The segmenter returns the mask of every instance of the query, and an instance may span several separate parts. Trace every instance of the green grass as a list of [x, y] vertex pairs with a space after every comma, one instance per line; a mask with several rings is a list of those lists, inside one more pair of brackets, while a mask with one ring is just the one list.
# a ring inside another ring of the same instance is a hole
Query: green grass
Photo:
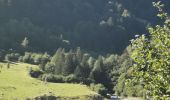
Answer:
[[5, 63], [0, 63], [4, 67], [1, 69], [0, 76], [0, 100], [5, 100], [3, 99], [12, 100], [16, 98], [20, 100], [24, 100], [26, 98], [33, 98], [46, 94], [48, 95], [49, 93], [55, 96], [64, 97], [75, 97], [89, 95], [96, 95], [96, 93], [88, 89], [88, 87], [84, 85], [77, 84], [73, 84], [55, 83], [48, 83], [46, 84], [43, 82], [34, 78], [31, 78], [28, 74], [28, 67], [36, 67], [38, 66], [22, 63], [11, 64], [9, 69], [6, 68], [7, 64]]

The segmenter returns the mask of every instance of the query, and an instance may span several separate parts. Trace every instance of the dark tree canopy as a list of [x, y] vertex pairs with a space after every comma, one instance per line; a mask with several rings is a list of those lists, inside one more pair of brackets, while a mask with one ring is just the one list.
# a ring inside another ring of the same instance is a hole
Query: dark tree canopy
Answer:
[[[74, 48], [80, 46], [84, 50], [94, 53], [121, 53], [130, 42], [129, 41], [134, 35], [134, 33], [146, 33], [144, 28], [148, 25], [153, 25], [158, 20], [155, 16], [155, 11], [152, 6], [152, 1], [156, 0], [142, 0], [138, 1], [134, 0], [47, 0], [0, 0], [0, 48], [8, 50], [8, 49], [12, 48], [16, 50], [21, 50], [20, 44], [22, 40], [26, 37], [30, 40], [29, 44], [31, 51], [38, 51], [54, 53], [57, 48], [62, 47], [68, 49]], [[168, 0], [164, 1], [167, 5], [166, 9], [169, 13], [170, 9], [168, 7], [170, 3]], [[142, 6], [145, 5], [145, 7]]]

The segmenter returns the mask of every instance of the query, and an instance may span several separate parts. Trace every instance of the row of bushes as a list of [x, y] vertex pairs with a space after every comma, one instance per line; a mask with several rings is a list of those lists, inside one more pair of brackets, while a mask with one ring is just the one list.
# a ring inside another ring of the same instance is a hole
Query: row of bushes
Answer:
[[80, 83], [88, 85], [91, 90], [96, 92], [104, 96], [107, 96], [105, 95], [109, 92], [108, 91], [104, 85], [102, 84], [95, 84], [92, 80], [88, 79], [84, 79], [78, 78], [74, 75], [70, 74], [72, 75], [66, 76], [57, 75], [49, 74], [44, 74], [41, 78], [42, 81], [52, 82], [59, 83]]
[[6, 54], [5, 56], [5, 60], [8, 61], [18, 61], [21, 55], [18, 53], [9, 53], [11, 54]]
[[20, 58], [18, 60], [21, 62], [29, 63], [34, 64], [38, 64], [36, 65], [40, 64], [44, 63], [44, 64], [48, 62], [50, 60], [50, 56], [46, 53], [42, 54], [43, 53], [36, 53], [26, 52], [24, 56], [20, 56]]
[[43, 81], [46, 82], [62, 83], [80, 83], [88, 85], [91, 90], [96, 92], [102, 95], [106, 95], [108, 91], [107, 90], [104, 85], [100, 84], [94, 84], [94, 81], [90, 79], [87, 79], [79, 78], [72, 74], [68, 76], [57, 75], [51, 74], [43, 74], [43, 71], [39, 70], [41, 69], [36, 68], [32, 69], [34, 68], [29, 68], [29, 73], [31, 77], [38, 78]]
[[92, 83], [94, 83], [94, 81], [90, 79], [86, 78], [87, 79], [83, 78], [74, 76], [76, 75], [71, 74], [67, 76], [60, 75], [48, 74], [44, 74], [44, 72], [38, 68], [34, 68], [30, 67], [29, 70], [29, 74], [31, 77], [38, 78], [43, 81], [47, 82], [60, 83], [80, 83], [84, 84], [89, 85]]
[[44, 64], [48, 62], [50, 60], [50, 56], [46, 53], [43, 54], [39, 53], [35, 53], [27, 52], [22, 56], [21, 54], [17, 53], [10, 53], [6, 54], [4, 58], [3, 59], [7, 61], [18, 61], [27, 63], [36, 64], [40, 64], [44, 63]]
[[84, 84], [89, 85], [94, 82], [93, 80], [89, 79], [88, 79], [77, 77], [76, 76], [72, 74], [67, 76], [58, 75], [50, 74], [45, 74], [39, 77], [42, 81], [52, 82], [57, 83], [80, 83]]
[[91, 90], [96, 92], [97, 93], [102, 95], [103, 96], [107, 96], [108, 90], [103, 84], [95, 84], [94, 81], [90, 80], [91, 79], [86, 79], [78, 78], [74, 75], [72, 74], [68, 76], [57, 75], [51, 74], [42, 74], [45, 73], [38, 68], [34, 68], [30, 67], [29, 69], [29, 73], [31, 77], [38, 78], [46, 83], [47, 82], [62, 83], [80, 83], [88, 85]]

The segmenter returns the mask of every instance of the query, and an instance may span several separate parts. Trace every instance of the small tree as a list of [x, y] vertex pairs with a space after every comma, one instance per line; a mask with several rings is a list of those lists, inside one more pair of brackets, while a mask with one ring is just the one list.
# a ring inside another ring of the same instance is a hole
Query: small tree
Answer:
[[22, 47], [27, 48], [29, 44], [29, 41], [27, 37], [25, 37], [21, 44]]

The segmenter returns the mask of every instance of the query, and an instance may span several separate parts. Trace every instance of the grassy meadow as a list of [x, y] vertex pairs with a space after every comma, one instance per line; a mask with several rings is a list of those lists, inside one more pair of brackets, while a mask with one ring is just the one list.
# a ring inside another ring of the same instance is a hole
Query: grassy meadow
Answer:
[[48, 83], [46, 84], [43, 82], [34, 78], [31, 78], [28, 74], [28, 68], [31, 67], [36, 67], [38, 66], [22, 63], [20, 63], [10, 64], [10, 68], [8, 69], [6, 63], [0, 63], [0, 65], [4, 66], [1, 68], [0, 69], [0, 100], [11, 100], [15, 99], [19, 100], [23, 100], [27, 98], [34, 98], [38, 96], [41, 96], [45, 94], [48, 95], [52, 95], [58, 97], [66, 97], [70, 98], [74, 97], [89, 96], [97, 95], [96, 93], [88, 89], [88, 87], [84, 85], [76, 84], [55, 83]]

